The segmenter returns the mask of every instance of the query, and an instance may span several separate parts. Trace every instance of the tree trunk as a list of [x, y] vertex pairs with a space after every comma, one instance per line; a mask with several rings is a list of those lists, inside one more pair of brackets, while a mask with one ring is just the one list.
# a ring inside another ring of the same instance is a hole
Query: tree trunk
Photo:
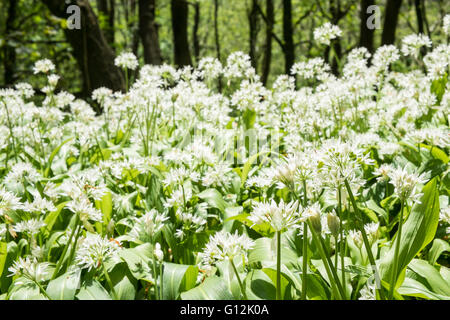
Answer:
[[194, 49], [194, 55], [196, 63], [198, 63], [200, 59], [200, 42], [198, 34], [198, 32], [200, 24], [200, 2], [196, 2], [192, 5], [194, 5], [195, 14], [194, 15], [194, 25], [192, 35], [193, 35]]
[[115, 19], [115, 7], [114, 0], [97, 0], [98, 11], [99, 10], [106, 18], [107, 16], [107, 25], [103, 27], [103, 31], [106, 39], [110, 45], [111, 46], [113, 47], [115, 40], [115, 29], [114, 25]]
[[184, 0], [171, 0], [172, 27], [173, 31], [174, 43], [174, 61], [175, 65], [180, 66], [192, 65], [188, 39], [188, 3]]
[[[81, 29], [65, 29], [64, 31], [67, 39], [73, 49], [73, 54], [82, 72], [84, 81], [83, 86], [83, 92], [85, 96], [91, 95], [92, 91], [100, 87], [107, 87], [113, 90], [125, 90], [125, 82], [121, 70], [114, 65], [115, 54], [107, 42], [100, 28], [96, 17], [88, 1], [86, 0], [78, 0], [74, 3], [79, 6], [81, 10]], [[54, 0], [42, 0], [54, 15], [61, 18], [68, 18], [66, 11], [68, 6], [64, 1]]]
[[[14, 82], [15, 75], [16, 57], [16, 52], [14, 47], [9, 45], [9, 40], [13, 40], [8, 38], [4, 47], [4, 59], [3, 63], [4, 69], [4, 76], [5, 86], [11, 86]], [[13, 33], [15, 28], [14, 24], [17, 16], [17, 0], [9, 0], [9, 4], [7, 13], [5, 33], [6, 37], [10, 37]]]
[[258, 24], [258, 19], [257, 0], [252, 0], [252, 6], [248, 15], [249, 25], [249, 54], [251, 61], [252, 65], [255, 69], [256, 71], [257, 67], [256, 46], [257, 46]]
[[157, 23], [155, 21], [155, 9], [156, 5], [155, 0], [139, 0], [139, 31], [141, 39], [143, 44], [144, 52], [144, 60], [146, 64], [160, 65], [162, 62], [161, 52], [159, 44], [158, 27]]
[[219, 5], [218, 0], [214, 0], [214, 31], [215, 39], [216, 55], [218, 60], [221, 61], [221, 54], [220, 37], [218, 21], [218, 17]]
[[360, 23], [360, 37], [359, 46], [364, 47], [370, 52], [373, 53], [374, 49], [374, 33], [375, 29], [368, 29], [367, 22], [370, 16], [367, 12], [367, 8], [375, 4], [375, 0], [361, 0]]
[[395, 40], [395, 36], [398, 20], [398, 18], [402, 2], [402, 0], [387, 0], [384, 24], [382, 35], [382, 45], [394, 44]]
[[291, 68], [294, 63], [295, 57], [295, 50], [293, 38], [292, 12], [292, 4], [291, 0], [283, 0], [283, 32], [284, 46], [283, 51], [285, 58], [285, 73], [290, 75]]
[[264, 54], [262, 70], [262, 83], [266, 86], [269, 77], [271, 64], [272, 54], [272, 36], [274, 24], [274, 9], [273, 0], [266, 0], [266, 19], [267, 17], [266, 26], [266, 41], [264, 49]]

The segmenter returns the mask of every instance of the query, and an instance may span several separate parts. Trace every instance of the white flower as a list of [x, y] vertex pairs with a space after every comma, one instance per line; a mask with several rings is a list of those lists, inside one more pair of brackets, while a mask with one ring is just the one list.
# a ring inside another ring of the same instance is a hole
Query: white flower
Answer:
[[118, 254], [122, 247], [120, 243], [116, 240], [108, 240], [108, 237], [102, 238], [101, 235], [88, 233], [85, 238], [80, 239], [77, 251], [75, 260], [76, 264], [82, 268], [88, 268], [88, 270], [101, 268], [102, 264], [112, 259], [118, 261]]
[[425, 174], [418, 175], [416, 174], [411, 174], [404, 168], [390, 170], [388, 174], [391, 180], [390, 182], [395, 188], [394, 192], [401, 201], [411, 200], [414, 202], [420, 202], [419, 200], [422, 194], [420, 192], [421, 189], [419, 187], [427, 181], [424, 177]]
[[55, 69], [55, 65], [53, 64], [51, 60], [47, 59], [43, 59], [36, 62], [33, 68], [34, 74], [43, 73], [49, 73], [47, 72], [52, 71]]
[[19, 232], [24, 232], [28, 233], [32, 235], [35, 235], [39, 233], [40, 229], [46, 226], [46, 224], [44, 221], [33, 218], [30, 219], [25, 221], [18, 222], [14, 227], [14, 231]]
[[125, 52], [116, 57], [115, 60], [115, 65], [124, 69], [128, 69], [135, 70], [138, 66], [139, 65], [138, 61], [136, 57], [133, 53], [129, 52]]
[[423, 34], [413, 34], [406, 36], [402, 41], [403, 43], [401, 51], [406, 56], [411, 55], [416, 58], [417, 58], [421, 47], [431, 47], [432, 43], [428, 36], [427, 36]]
[[444, 33], [448, 36], [450, 36], [450, 14], [448, 14], [444, 17], [443, 22], [443, 29]]
[[246, 260], [248, 250], [250, 250], [254, 245], [254, 241], [245, 235], [238, 235], [237, 231], [233, 234], [224, 231], [220, 231], [211, 237], [203, 252], [199, 254], [203, 266], [214, 266], [217, 262], [227, 260], [231, 260], [235, 257], [242, 256]]
[[101, 222], [103, 216], [101, 211], [95, 208], [91, 202], [85, 197], [79, 197], [69, 202], [66, 206], [69, 210], [78, 215], [81, 221], [85, 221], [89, 220]]
[[328, 22], [323, 25], [319, 27], [314, 30], [314, 38], [318, 43], [326, 45], [330, 45], [331, 41], [332, 40], [336, 38], [341, 36], [342, 32], [342, 31], [339, 27]]
[[46, 263], [38, 263], [36, 258], [30, 259], [30, 257], [23, 258], [19, 256], [19, 260], [14, 262], [14, 264], [7, 269], [12, 273], [10, 276], [14, 276], [15, 275], [20, 276], [24, 276], [30, 280], [35, 281], [39, 283], [45, 280], [46, 276], [49, 275], [50, 267], [50, 263], [44, 262]]
[[13, 194], [2, 187], [0, 187], [0, 217], [6, 214], [10, 211], [12, 211], [23, 208], [20, 199]]
[[287, 230], [291, 228], [297, 227], [300, 221], [300, 216], [298, 210], [298, 201], [288, 203], [284, 203], [282, 199], [278, 205], [273, 198], [271, 202], [258, 202], [253, 206], [253, 210], [250, 215], [249, 220], [256, 224], [269, 223], [275, 231], [282, 232]]
[[165, 223], [169, 219], [166, 215], [160, 214], [156, 209], [152, 209], [140, 218], [135, 218], [135, 222], [133, 227], [130, 232], [130, 236], [137, 240], [140, 240], [144, 242], [150, 242], [157, 233], [163, 228]]

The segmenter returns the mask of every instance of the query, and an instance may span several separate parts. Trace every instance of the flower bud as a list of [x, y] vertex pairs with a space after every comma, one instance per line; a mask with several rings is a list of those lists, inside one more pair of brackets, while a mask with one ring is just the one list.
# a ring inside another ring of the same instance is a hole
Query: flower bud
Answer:
[[315, 230], [316, 232], [321, 233], [322, 229], [321, 218], [321, 213], [319, 208], [315, 206], [312, 206], [306, 209], [306, 214], [312, 226]]
[[336, 237], [339, 235], [340, 229], [340, 220], [337, 216], [334, 211], [330, 213], [328, 213], [327, 217], [327, 221], [328, 227], [333, 236]]
[[160, 263], [163, 260], [164, 256], [164, 254], [159, 243], [156, 243], [154, 252], [155, 256]]

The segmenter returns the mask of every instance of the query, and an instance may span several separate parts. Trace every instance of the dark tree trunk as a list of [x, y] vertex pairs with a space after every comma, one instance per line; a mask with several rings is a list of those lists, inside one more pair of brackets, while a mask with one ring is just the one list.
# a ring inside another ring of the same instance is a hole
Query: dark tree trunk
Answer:
[[361, 0], [360, 23], [360, 38], [359, 45], [366, 48], [369, 52], [373, 53], [374, 49], [374, 33], [375, 29], [368, 29], [367, 22], [371, 14], [367, 13], [367, 8], [375, 4], [375, 0]]
[[174, 43], [174, 61], [175, 65], [180, 66], [192, 65], [188, 39], [188, 3], [184, 0], [171, 0], [172, 27], [173, 31]]
[[273, 0], [266, 0], [266, 37], [265, 42], [263, 63], [262, 70], [262, 83], [266, 86], [269, 77], [271, 64], [272, 54], [272, 36], [274, 24], [274, 9]]
[[194, 24], [193, 31], [192, 36], [193, 34], [194, 49], [194, 53], [195, 61], [198, 63], [200, 59], [200, 42], [198, 34], [198, 32], [200, 24], [200, 5], [197, 1], [193, 4], [194, 6], [194, 12], [195, 10], [194, 19]]
[[402, 0], [387, 0], [384, 24], [382, 35], [382, 45], [394, 44], [395, 40], [395, 36], [398, 20], [400, 9], [402, 4]]
[[162, 62], [161, 52], [159, 44], [158, 27], [157, 23], [155, 21], [155, 14], [156, 0], [139, 0], [139, 31], [141, 39], [143, 44], [144, 52], [144, 60], [146, 64], [160, 65]]
[[104, 26], [103, 30], [105, 37], [109, 44], [113, 47], [115, 40], [115, 5], [114, 0], [97, 0], [98, 11], [99, 10], [106, 18], [107, 16], [107, 24], [108, 25]]
[[291, 68], [294, 63], [295, 57], [295, 50], [293, 38], [292, 10], [292, 4], [291, 0], [283, 0], [283, 32], [284, 46], [283, 50], [285, 58], [285, 73], [290, 75]]
[[[14, 47], [8, 44], [11, 39], [7, 39], [6, 43], [4, 47], [4, 59], [3, 63], [4, 69], [4, 76], [5, 86], [9, 86], [13, 84], [15, 76], [16, 56], [16, 52]], [[8, 38], [14, 33], [15, 28], [14, 24], [17, 16], [17, 0], [8, 0], [9, 4], [7, 14], [5, 33]]]
[[[67, 40], [71, 45], [73, 50], [73, 54], [82, 72], [84, 81], [83, 88], [84, 95], [90, 95], [93, 90], [100, 87], [107, 87], [113, 90], [125, 90], [125, 82], [121, 70], [114, 65], [115, 54], [107, 42], [100, 28], [96, 17], [88, 1], [86, 0], [78, 0], [74, 2], [81, 8], [81, 29], [64, 29]], [[67, 18], [66, 8], [68, 6], [64, 1], [56, 0], [42, 0], [56, 17]]]
[[216, 52], [217, 58], [220, 62], [221, 60], [221, 54], [220, 37], [218, 21], [218, 19], [219, 5], [218, 0], [214, 0], [214, 33]]
[[424, 34], [424, 26], [422, 4], [421, 0], [415, 0], [415, 8], [417, 20], [418, 28], [418, 33]]
[[258, 17], [257, 0], [252, 0], [252, 6], [248, 15], [249, 25], [249, 54], [251, 61], [252, 65], [255, 69], [256, 71], [257, 67], [256, 46], [257, 46], [258, 24]]

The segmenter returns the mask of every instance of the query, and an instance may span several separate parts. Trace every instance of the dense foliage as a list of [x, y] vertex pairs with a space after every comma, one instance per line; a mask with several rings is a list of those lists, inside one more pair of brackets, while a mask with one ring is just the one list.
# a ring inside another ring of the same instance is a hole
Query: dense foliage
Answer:
[[[294, 64], [291, 75], [280, 75], [270, 89], [263, 86], [246, 53], [233, 52], [223, 66], [216, 58], [203, 58], [196, 69], [143, 65], [135, 82], [127, 84], [127, 92], [113, 92], [105, 87], [95, 90], [92, 97], [104, 111], [98, 116], [88, 103], [56, 88], [59, 79], [51, 60], [39, 60], [34, 67], [34, 76], [45, 80], [45, 100], [33, 103], [34, 89], [26, 82], [0, 92], [0, 298], [5, 299], [450, 299], [450, 271], [448, 262], [450, 222], [449, 127], [450, 86], [448, 80], [450, 49], [448, 43], [431, 45], [428, 38], [413, 36], [404, 39], [401, 51], [392, 45], [382, 46], [371, 56], [364, 47], [352, 50], [343, 65], [343, 76], [335, 77], [321, 57]], [[130, 74], [138, 65], [135, 56], [127, 52], [116, 58], [116, 64]], [[329, 25], [315, 31], [318, 44], [339, 36], [341, 30]], [[404, 55], [416, 60], [408, 72], [399, 72], [391, 67]], [[418, 58], [421, 46], [428, 46], [429, 53], [422, 60]], [[296, 77], [309, 85], [296, 89]], [[450, 19], [447, 15], [443, 28], [449, 33]]]

